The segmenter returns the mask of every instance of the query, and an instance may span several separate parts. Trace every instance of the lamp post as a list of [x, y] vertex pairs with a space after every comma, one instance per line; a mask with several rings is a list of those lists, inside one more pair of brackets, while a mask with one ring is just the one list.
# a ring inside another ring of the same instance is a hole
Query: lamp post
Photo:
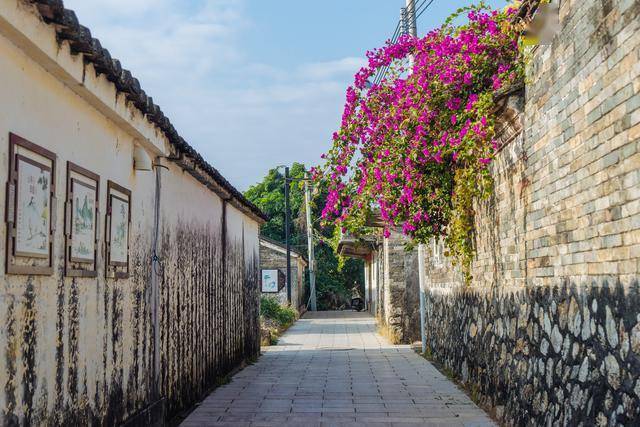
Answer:
[[311, 219], [311, 186], [309, 183], [311, 179], [308, 174], [303, 178], [294, 178], [290, 177], [290, 168], [284, 165], [280, 165], [275, 168], [277, 170], [284, 167], [284, 184], [285, 206], [285, 223], [284, 228], [285, 234], [286, 256], [286, 274], [287, 300], [290, 305], [292, 301], [291, 276], [291, 238], [290, 234], [291, 222], [290, 193], [290, 182], [304, 182], [305, 188], [305, 199], [307, 230], [310, 281], [310, 294], [309, 305], [312, 311], [316, 311], [316, 299], [315, 276], [316, 271], [313, 241], [313, 225]]
[[313, 226], [311, 218], [311, 185], [308, 183], [312, 180], [308, 175], [303, 178], [294, 178], [290, 177], [290, 168], [286, 166], [282, 165], [275, 168], [277, 169], [284, 168], [285, 222], [284, 226], [285, 230], [286, 260], [286, 270], [287, 300], [290, 305], [292, 301], [291, 276], [291, 238], [290, 234], [291, 222], [290, 193], [290, 182], [304, 182], [305, 186], [305, 201], [307, 229], [308, 249], [310, 280], [310, 294], [309, 304], [311, 311], [316, 311], [316, 298], [315, 275], [316, 271], [313, 241]]

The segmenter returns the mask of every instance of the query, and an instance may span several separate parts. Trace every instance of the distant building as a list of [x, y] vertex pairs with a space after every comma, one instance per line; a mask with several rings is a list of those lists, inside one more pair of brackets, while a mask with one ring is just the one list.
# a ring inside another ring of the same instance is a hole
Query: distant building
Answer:
[[380, 227], [381, 221], [377, 214], [373, 216], [367, 225], [373, 229], [378, 228], [378, 232], [368, 236], [354, 236], [347, 234], [342, 237], [337, 250], [342, 256], [364, 260], [365, 291], [364, 293], [366, 309], [388, 328], [389, 332], [397, 342], [410, 343], [420, 339], [418, 259], [417, 254], [417, 249], [407, 251], [405, 246], [410, 240], [398, 230], [391, 230], [390, 237], [384, 238]]
[[[261, 270], [280, 270], [286, 279], [287, 268], [286, 259], [286, 246], [280, 242], [261, 236], [260, 239], [260, 266]], [[304, 286], [304, 273], [308, 263], [302, 254], [295, 249], [291, 249], [291, 300], [294, 307], [299, 308], [306, 305]], [[273, 295], [277, 297], [281, 303], [287, 303], [287, 289], [285, 284], [277, 293], [263, 292], [263, 295]]]

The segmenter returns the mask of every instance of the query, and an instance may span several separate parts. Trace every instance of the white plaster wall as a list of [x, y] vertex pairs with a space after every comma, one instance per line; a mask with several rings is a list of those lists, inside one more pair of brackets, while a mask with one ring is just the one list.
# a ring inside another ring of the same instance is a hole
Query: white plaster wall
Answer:
[[[35, 374], [37, 378], [56, 378], [56, 319], [60, 309], [69, 310], [56, 306], [56, 281], [60, 279], [64, 263], [63, 253], [64, 205], [66, 197], [66, 162], [71, 161], [101, 175], [100, 196], [101, 226], [103, 226], [107, 195], [106, 186], [108, 178], [133, 191], [131, 240], [149, 240], [153, 208], [153, 177], [151, 173], [134, 173], [132, 165], [133, 138], [89, 105], [75, 93], [28, 57], [7, 38], [0, 35], [0, 91], [2, 98], [0, 105], [0, 182], [7, 182], [9, 133], [13, 132], [56, 153], [58, 157], [55, 175], [57, 204], [54, 262], [54, 277], [32, 277], [36, 294], [35, 319], [37, 342]], [[98, 272], [99, 279], [78, 279], [78, 311], [82, 319], [77, 336], [78, 354], [82, 355], [77, 362], [78, 378], [86, 377], [86, 395], [94, 395], [97, 385], [95, 379], [103, 374], [99, 348], [103, 340], [104, 327], [97, 315], [104, 274], [103, 250], [99, 253]], [[0, 306], [0, 319], [9, 319], [7, 300], [12, 299], [17, 311], [13, 314], [18, 335], [27, 320], [23, 302], [27, 276], [6, 276], [3, 268], [0, 272], [0, 293], [4, 301]], [[55, 381], [37, 381], [34, 399], [56, 395]], [[17, 380], [25, 375], [25, 367], [17, 351], [15, 380], [15, 396], [21, 396], [26, 385]], [[6, 227], [2, 226], [0, 234], [0, 258], [6, 260]], [[122, 348], [127, 349], [134, 338], [125, 331]], [[8, 348], [7, 336], [0, 335], [0, 348]], [[131, 317], [130, 305], [124, 304], [123, 318]], [[6, 358], [0, 358], [0, 372], [6, 372]], [[0, 205], [5, 206], [6, 191], [0, 191]], [[126, 376], [132, 361], [123, 365]], [[63, 363], [67, 365], [73, 356], [67, 354]], [[63, 341], [69, 341], [68, 330], [64, 332]], [[30, 408], [20, 408], [18, 403], [17, 412], [26, 412]], [[65, 311], [62, 315], [68, 324], [69, 313]], [[125, 350], [124, 360], [132, 356]], [[48, 409], [52, 409], [53, 400], [49, 400]], [[6, 394], [0, 393], [1, 399], [6, 399]], [[72, 280], [65, 278], [65, 285]], [[131, 285], [125, 282], [123, 289]], [[81, 384], [79, 393], [84, 393]]]
[[[4, 184], [7, 180], [9, 133], [14, 133], [57, 154], [56, 177], [57, 208], [53, 276], [6, 276], [4, 268], [0, 269], [0, 422], [63, 422], [66, 414], [89, 410], [93, 417], [104, 419], [109, 410], [112, 383], [119, 380], [123, 395], [114, 416], [120, 421], [147, 404], [150, 337], [150, 312], [146, 302], [148, 287], [147, 277], [153, 225], [155, 177], [153, 172], [134, 172], [132, 154], [136, 143], [144, 145], [152, 156], [166, 154], [168, 150], [164, 136], [133, 109], [103, 76], [96, 76], [90, 66], [85, 68], [80, 57], [70, 55], [66, 45], [58, 46], [51, 28], [40, 22], [28, 8], [13, 0], [1, 0], [0, 5], [0, 187], [0, 206], [6, 206]], [[63, 277], [64, 211], [67, 160], [100, 175], [101, 250], [98, 256], [98, 278], [72, 279]], [[170, 170], [162, 170], [162, 225], [170, 230], [179, 222], [219, 232], [222, 214], [222, 199], [179, 168], [165, 161]], [[106, 209], [107, 183], [110, 179], [132, 191], [131, 252], [132, 278], [117, 281], [104, 279], [104, 216]], [[229, 243], [240, 242], [244, 233], [245, 252], [258, 254], [258, 223], [228, 204], [227, 213], [227, 238]], [[5, 260], [6, 226], [0, 226], [0, 259]], [[27, 289], [32, 289], [33, 307], [28, 306]], [[30, 404], [22, 398], [26, 394], [33, 398]]]
[[184, 171], [178, 166], [166, 161], [162, 162], [168, 169], [161, 168], [161, 195], [162, 217], [163, 222], [168, 223], [179, 221], [187, 224], [193, 222], [206, 223], [215, 228], [220, 227], [222, 215], [222, 199], [213, 193], [207, 188], [196, 181], [188, 172]]

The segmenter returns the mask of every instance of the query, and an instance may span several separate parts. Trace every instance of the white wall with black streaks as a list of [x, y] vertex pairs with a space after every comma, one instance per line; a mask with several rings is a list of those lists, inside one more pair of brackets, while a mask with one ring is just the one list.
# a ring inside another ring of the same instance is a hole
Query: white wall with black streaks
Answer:
[[[57, 154], [55, 178], [57, 199], [53, 253], [53, 274], [40, 276], [7, 274], [3, 266], [0, 272], [0, 425], [81, 424], [115, 425], [137, 415], [157, 400], [165, 399], [168, 417], [190, 406], [220, 378], [244, 359], [257, 356], [259, 341], [257, 323], [258, 291], [258, 232], [260, 219], [238, 210], [188, 172], [165, 158], [172, 155], [172, 148], [162, 132], [124, 98], [108, 80], [71, 51], [67, 42], [58, 43], [54, 29], [39, 18], [33, 7], [19, 0], [0, 1], [0, 181], [7, 182], [9, 166], [9, 133], [14, 133]], [[100, 175], [100, 235], [96, 278], [73, 278], [64, 276], [64, 216], [68, 160]], [[104, 216], [107, 204], [107, 179], [131, 190], [131, 213], [129, 278], [105, 278]], [[162, 163], [157, 262], [152, 266], [156, 180], [154, 171], [134, 171], [133, 154], [136, 145], [143, 146], [151, 158]], [[158, 284], [158, 328], [154, 327], [152, 282]], [[0, 258], [5, 262], [7, 229], [0, 226]], [[2, 185], [0, 205], [4, 207], [8, 197]]]

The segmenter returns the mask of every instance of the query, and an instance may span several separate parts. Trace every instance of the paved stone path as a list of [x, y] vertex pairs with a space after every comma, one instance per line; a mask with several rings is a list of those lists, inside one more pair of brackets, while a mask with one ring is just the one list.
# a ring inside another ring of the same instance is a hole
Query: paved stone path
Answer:
[[235, 375], [230, 383], [216, 390], [186, 419], [182, 426], [246, 425], [260, 426], [300, 425], [306, 427], [344, 425], [380, 426], [397, 425], [487, 426], [494, 424], [468, 397], [429, 363], [418, 355], [408, 346], [393, 346], [377, 333], [374, 320], [370, 315], [351, 312], [321, 312], [316, 314], [309, 313], [284, 335], [277, 346], [266, 348], [258, 362]]

